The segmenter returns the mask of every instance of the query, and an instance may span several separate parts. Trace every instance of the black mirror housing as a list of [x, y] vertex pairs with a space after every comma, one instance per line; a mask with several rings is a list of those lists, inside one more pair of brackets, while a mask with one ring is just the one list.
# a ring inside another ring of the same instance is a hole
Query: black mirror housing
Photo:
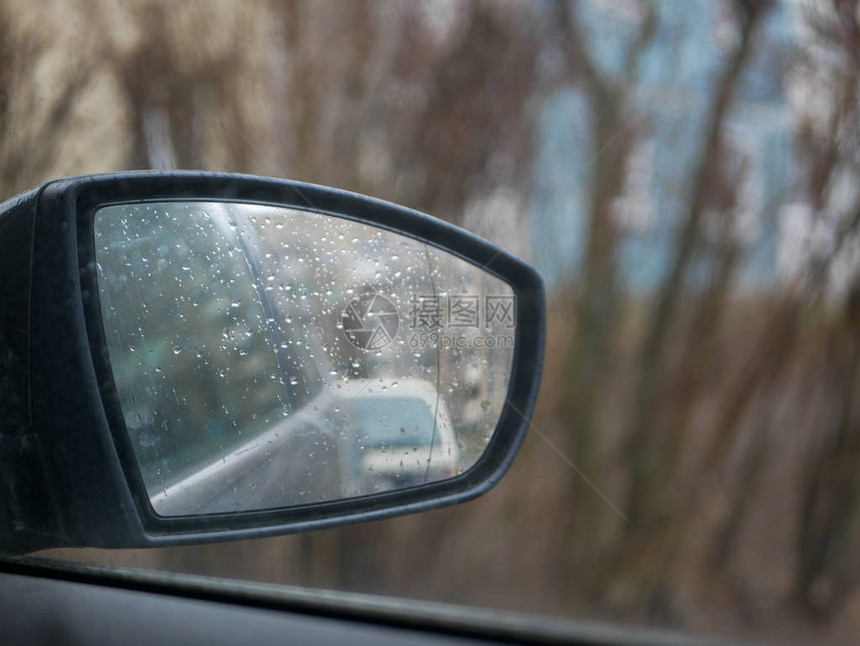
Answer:
[[[495, 485], [509, 467], [525, 435], [536, 400], [542, 367], [545, 332], [544, 283], [533, 268], [493, 245], [447, 223], [395, 205], [338, 190], [282, 180], [246, 176], [192, 172], [141, 172], [85, 176], [49, 182], [0, 206], [0, 549], [21, 552], [59, 546], [148, 547], [209, 542], [291, 533], [410, 513], [461, 502], [481, 495]], [[285, 508], [194, 516], [163, 517], [155, 513], [146, 494], [129, 442], [116, 394], [100, 311], [93, 231], [94, 212], [104, 205], [179, 199], [242, 202], [290, 207], [351, 219], [402, 234], [454, 254], [508, 283], [514, 291], [517, 323], [513, 363], [505, 405], [486, 451], [470, 469], [448, 480], [353, 498]]]

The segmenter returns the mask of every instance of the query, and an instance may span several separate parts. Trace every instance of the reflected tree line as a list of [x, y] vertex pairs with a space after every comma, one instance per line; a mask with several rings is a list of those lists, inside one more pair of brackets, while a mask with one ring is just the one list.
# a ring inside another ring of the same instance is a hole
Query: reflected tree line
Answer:
[[[860, 171], [860, 9], [856, 0], [825, 0], [800, 10], [807, 39], [785, 54], [784, 83], [800, 74], [816, 101], [809, 110], [796, 110], [793, 137], [798, 160], [790, 194], [762, 207], [771, 220], [790, 202], [809, 207], [810, 241], [802, 269], [762, 290], [743, 290], [738, 277], [745, 255], [736, 220], [746, 166], [725, 140], [741, 79], [762, 46], [761, 26], [777, 5], [769, 0], [722, 1], [733, 34], [708, 93], [695, 162], [670, 190], [683, 205], [665, 272], [651, 293], [634, 292], [625, 285], [618, 263], [626, 231], [612, 214], [624, 191], [636, 145], [653, 127], [653, 117], [637, 108], [642, 57], [660, 33], [657, 2], [629, 0], [638, 18], [623, 47], [621, 73], [607, 74], [578, 2], [333, 3], [259, 2], [210, 8], [202, 3], [141, 2], [119, 9], [94, 0], [65, 3], [90, 30], [74, 52], [58, 63], [50, 29], [33, 26], [15, 4], [0, 8], [0, 185], [7, 196], [52, 176], [64, 151], [87, 146], [87, 132], [74, 127], [77, 110], [95, 84], [107, 84], [112, 102], [97, 108], [117, 117], [123, 165], [130, 168], [202, 168], [265, 174], [337, 186], [397, 202], [479, 230], [506, 245], [534, 214], [527, 209], [469, 220], [465, 215], [500, 192], [519, 205], [530, 203], [540, 103], [559, 89], [576, 88], [585, 97], [590, 126], [586, 237], [579, 269], [551, 294], [548, 358], [538, 416], [521, 455], [497, 491], [467, 506], [357, 527], [244, 544], [175, 549], [136, 558], [171, 568], [575, 615], [617, 618], [708, 630], [765, 631], [783, 621], [823, 638], [856, 618], [860, 549], [860, 288], [855, 265], [844, 290], [834, 297], [832, 282], [838, 259], [859, 246], [860, 196], [843, 197], [838, 187]], [[100, 169], [97, 159], [85, 156], [67, 174]]]

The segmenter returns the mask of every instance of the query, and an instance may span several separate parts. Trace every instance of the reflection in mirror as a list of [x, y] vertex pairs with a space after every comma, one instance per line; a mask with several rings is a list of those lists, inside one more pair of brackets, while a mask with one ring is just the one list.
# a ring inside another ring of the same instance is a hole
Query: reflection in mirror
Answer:
[[130, 443], [153, 508], [161, 516], [192, 515], [286, 507], [354, 497], [452, 478], [470, 468], [482, 456], [502, 413], [513, 359], [516, 322], [513, 291], [507, 283], [454, 255], [404, 235], [340, 217], [267, 205], [194, 201], [127, 204], [102, 207], [95, 216], [95, 239], [102, 318], [115, 386]]

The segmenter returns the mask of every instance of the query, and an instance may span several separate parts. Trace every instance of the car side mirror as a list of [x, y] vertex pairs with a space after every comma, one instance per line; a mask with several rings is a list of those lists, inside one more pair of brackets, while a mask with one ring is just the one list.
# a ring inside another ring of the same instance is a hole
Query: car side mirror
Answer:
[[541, 371], [545, 321], [543, 283], [533, 267], [452, 225], [395, 205], [333, 189], [267, 178], [190, 172], [144, 172], [87, 176], [51, 182], [0, 205], [0, 392], [0, 549], [22, 551], [61, 546], [137, 547], [195, 543], [289, 533], [392, 516], [460, 502], [484, 493], [503, 476], [522, 441], [534, 406]]

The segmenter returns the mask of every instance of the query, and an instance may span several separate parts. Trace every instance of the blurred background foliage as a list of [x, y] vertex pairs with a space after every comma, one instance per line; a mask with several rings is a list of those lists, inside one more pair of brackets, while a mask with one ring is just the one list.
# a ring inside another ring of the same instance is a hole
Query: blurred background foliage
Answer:
[[539, 409], [525, 446], [505, 481], [486, 497], [456, 508], [301, 536], [219, 545], [147, 551], [60, 550], [51, 555], [93, 561], [655, 625], [740, 636], [843, 642], [860, 635], [860, 236], [860, 6], [856, 0], [656, 0], [353, 2], [2, 1], [0, 11], [0, 191], [6, 197], [52, 177], [128, 168], [190, 168], [257, 173], [331, 185], [401, 203], [470, 228], [536, 263], [550, 285], [549, 347]]

